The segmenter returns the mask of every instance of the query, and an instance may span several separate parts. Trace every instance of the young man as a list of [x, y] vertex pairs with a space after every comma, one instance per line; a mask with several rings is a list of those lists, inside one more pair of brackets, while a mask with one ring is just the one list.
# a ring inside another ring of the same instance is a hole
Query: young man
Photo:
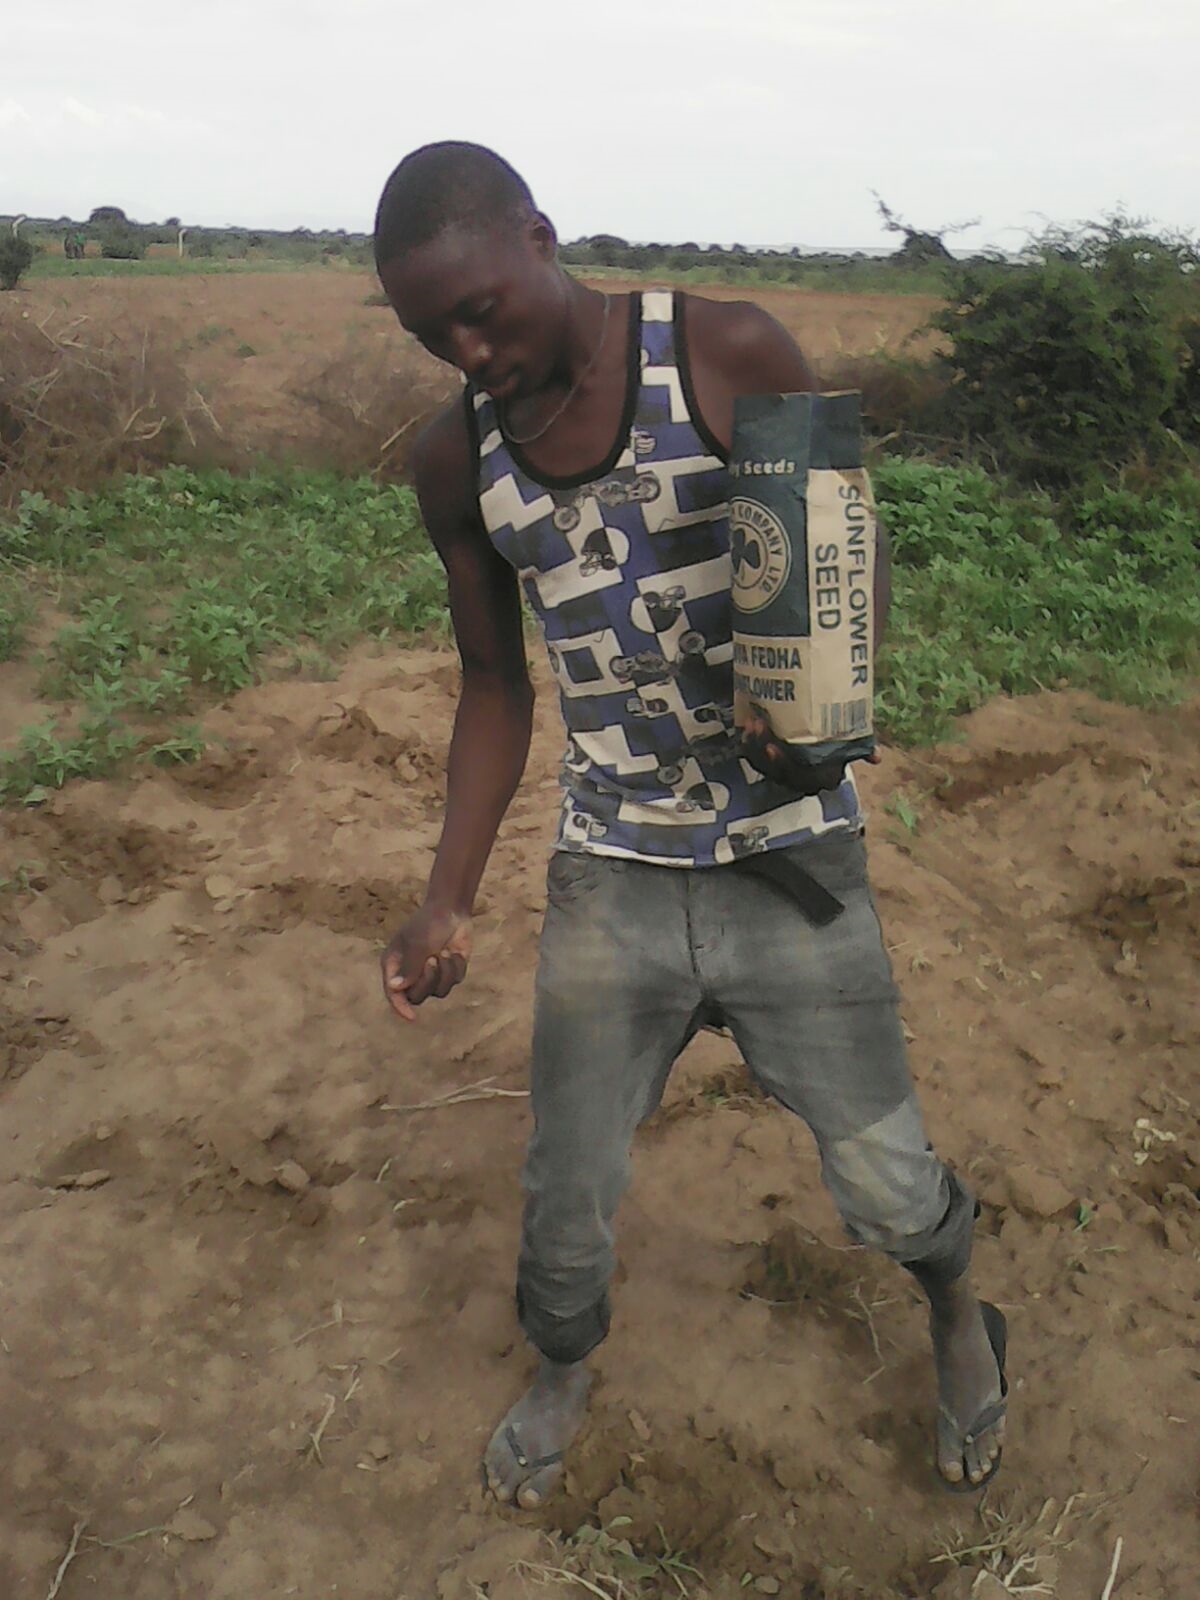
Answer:
[[[531, 1140], [516, 1295], [523, 1328], [543, 1357], [534, 1384], [501, 1421], [486, 1452], [486, 1476], [499, 1499], [533, 1507], [553, 1488], [586, 1409], [588, 1355], [607, 1333], [614, 1222], [636, 1126], [657, 1106], [673, 1061], [702, 1025], [728, 1025], [758, 1082], [813, 1129], [825, 1179], [850, 1235], [907, 1266], [928, 1296], [939, 1391], [937, 1467], [951, 1487], [978, 1488], [998, 1467], [1004, 1424], [1004, 1319], [976, 1298], [967, 1279], [975, 1206], [928, 1145], [908, 1073], [894, 985], [867, 883], [858, 795], [840, 767], [798, 793], [799, 776], [762, 728], [743, 738], [733, 730], [727, 461], [735, 395], [812, 389], [813, 375], [788, 333], [759, 307], [664, 293], [605, 295], [584, 287], [558, 266], [554, 230], [508, 163], [481, 147], [449, 142], [415, 151], [391, 175], [380, 202], [374, 243], [380, 279], [401, 322], [431, 353], [463, 371], [467, 390], [422, 436], [415, 457], [417, 491], [429, 534], [445, 566], [464, 679], [450, 750], [445, 824], [423, 907], [398, 930], [383, 957], [385, 996], [402, 1019], [464, 980], [470, 953], [470, 911], [495, 835], [527, 761], [533, 699], [523, 647], [519, 589], [542, 620], [568, 733], [562, 816], [549, 871], [534, 1020]], [[886, 570], [876, 577], [881, 620], [887, 597]]]

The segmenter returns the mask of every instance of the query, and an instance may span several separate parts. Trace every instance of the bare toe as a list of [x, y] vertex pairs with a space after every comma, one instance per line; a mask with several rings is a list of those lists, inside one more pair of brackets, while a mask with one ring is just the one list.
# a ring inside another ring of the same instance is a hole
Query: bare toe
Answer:
[[964, 1476], [964, 1469], [961, 1439], [957, 1428], [944, 1414], [940, 1414], [937, 1423], [937, 1459], [938, 1471], [947, 1482], [960, 1483]]
[[491, 1439], [485, 1453], [484, 1463], [486, 1479], [490, 1490], [501, 1503], [510, 1503], [514, 1497], [520, 1478], [520, 1470], [506, 1439], [507, 1417], [496, 1430]]
[[520, 1488], [517, 1498], [523, 1509], [535, 1509], [552, 1493], [563, 1477], [563, 1466], [557, 1463], [545, 1468], [534, 1474]]

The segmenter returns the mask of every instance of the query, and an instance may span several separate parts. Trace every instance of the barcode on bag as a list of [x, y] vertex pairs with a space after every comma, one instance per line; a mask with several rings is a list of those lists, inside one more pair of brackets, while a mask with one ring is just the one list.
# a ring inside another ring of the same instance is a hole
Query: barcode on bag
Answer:
[[842, 738], [867, 731], [869, 724], [869, 699], [864, 697], [850, 701], [825, 703], [820, 706], [821, 734], [823, 738]]

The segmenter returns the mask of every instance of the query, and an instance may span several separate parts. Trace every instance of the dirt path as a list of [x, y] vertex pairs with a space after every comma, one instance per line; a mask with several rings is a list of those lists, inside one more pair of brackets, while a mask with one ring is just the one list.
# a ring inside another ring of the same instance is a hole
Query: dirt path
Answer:
[[[779, 1592], [786, 1597], [965, 1596], [983, 1555], [956, 1572], [931, 1558], [997, 1532], [934, 1486], [928, 1449], [933, 1392], [918, 1304], [899, 1272], [844, 1246], [804, 1130], [750, 1092], [727, 1042], [708, 1036], [687, 1054], [640, 1146], [635, 1184], [622, 1216], [622, 1276], [593, 1411], [562, 1500], [536, 1516], [503, 1516], [483, 1502], [476, 1473], [481, 1444], [529, 1370], [510, 1300], [526, 1104], [519, 1096], [406, 1112], [460, 1084], [521, 1090], [559, 734], [544, 685], [532, 765], [487, 878], [470, 987], [404, 1032], [377, 996], [375, 944], [419, 891], [437, 835], [441, 763], [457, 678], [449, 655], [357, 656], [335, 684], [277, 684], [249, 691], [211, 721], [230, 747], [191, 771], [69, 790], [38, 812], [4, 816], [0, 873], [0, 1063], [0, 1596], [43, 1600], [81, 1522], [62, 1600], [269, 1600], [287, 1595], [365, 1600], [514, 1600], [525, 1591], [513, 1564], [549, 1553], [541, 1534], [600, 1518], [651, 1548], [664, 1539], [707, 1576], [693, 1593]], [[916, 763], [892, 753], [871, 780], [873, 871], [934, 1135], [985, 1201], [978, 1276], [1010, 1316], [1014, 1391], [1003, 1487], [989, 1499], [1011, 1567], [1026, 1543], [1062, 1600], [1100, 1596], [1117, 1535], [1125, 1540], [1116, 1600], [1187, 1600], [1200, 1562], [1194, 1496], [1200, 1067], [1196, 958], [1200, 948], [1200, 706], [1152, 717], [1068, 695], [994, 705], [970, 721], [965, 742]], [[900, 785], [919, 814], [912, 834], [886, 808]]]

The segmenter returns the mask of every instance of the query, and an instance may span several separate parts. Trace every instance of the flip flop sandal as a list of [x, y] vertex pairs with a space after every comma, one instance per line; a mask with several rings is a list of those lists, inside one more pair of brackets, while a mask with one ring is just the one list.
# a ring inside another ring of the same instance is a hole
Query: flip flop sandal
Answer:
[[530, 1459], [524, 1453], [514, 1427], [510, 1424], [505, 1430], [505, 1439], [518, 1465], [531, 1477], [546, 1467], [563, 1462], [565, 1452], [561, 1450], [552, 1452], [536, 1459]]
[[[961, 1432], [963, 1447], [972, 1444], [1006, 1415], [1008, 1387], [1006, 1378], [1007, 1324], [1003, 1313], [991, 1303], [981, 1301], [981, 1310], [985, 1327], [999, 1371], [1000, 1383], [1000, 1399], [985, 1407], [974, 1420], [969, 1430]], [[950, 1492], [960, 1494], [981, 1492], [999, 1472], [1003, 1452], [1001, 1448], [983, 1479], [974, 1482], [966, 1475], [956, 1483], [941, 1477], [942, 1484]], [[939, 1407], [940, 1413], [957, 1431], [962, 1425], [945, 1407]]]

